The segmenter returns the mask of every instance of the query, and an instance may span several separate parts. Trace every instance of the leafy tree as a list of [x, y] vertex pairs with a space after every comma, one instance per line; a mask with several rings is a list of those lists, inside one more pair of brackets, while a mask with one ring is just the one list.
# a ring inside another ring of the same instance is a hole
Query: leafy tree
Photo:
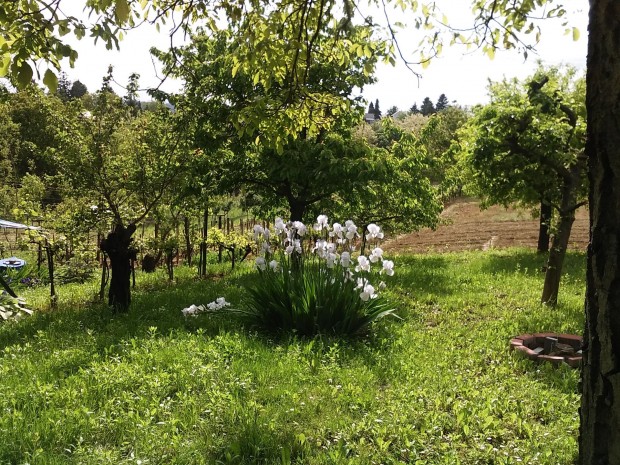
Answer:
[[423, 116], [429, 116], [435, 113], [437, 111], [436, 110], [433, 103], [432, 102], [429, 97], [425, 97], [420, 108], [420, 111]]
[[[381, 123], [383, 136], [391, 140], [382, 147], [375, 147], [364, 162], [352, 168], [363, 173], [355, 184], [333, 196], [320, 202], [315, 212], [328, 212], [337, 218], [352, 218], [357, 224], [365, 226], [371, 223], [381, 224], [387, 231], [398, 232], [416, 230], [422, 227], [436, 227], [442, 207], [437, 192], [431, 185], [430, 180], [424, 173], [427, 168], [425, 147], [421, 139], [411, 132], [404, 131], [395, 125], [391, 118], [385, 118]], [[373, 165], [367, 164], [372, 160]]]
[[[60, 146], [66, 123], [67, 108], [55, 95], [46, 95], [38, 87], [30, 86], [11, 95], [7, 107], [11, 120], [19, 130], [18, 141], [11, 144], [13, 147], [11, 164], [13, 169], [13, 181], [17, 182], [28, 173], [50, 181], [59, 173], [54, 158], [54, 154]], [[58, 197], [52, 184], [50, 184], [46, 197], [46, 203], [58, 201]]]
[[397, 106], [393, 106], [389, 108], [386, 113], [387, 113], [388, 116], [394, 116], [399, 111]]
[[87, 88], [81, 81], [78, 80], [74, 82], [73, 83], [70, 90], [70, 95], [71, 99], [78, 99], [82, 97], [88, 93], [88, 89]]
[[125, 97], [124, 96], [123, 101], [130, 109], [132, 114], [135, 116], [137, 115], [141, 108], [138, 91], [139, 91], [139, 75], [136, 73], [132, 73], [129, 78], [129, 81], [126, 89], [127, 93]]
[[115, 94], [101, 90], [96, 97], [96, 105], [91, 116], [76, 116], [74, 130], [69, 134], [58, 160], [65, 176], [72, 184], [78, 195], [91, 197], [101, 214], [108, 211], [113, 228], [101, 245], [102, 250], [109, 256], [112, 270], [109, 293], [109, 305], [120, 311], [126, 310], [130, 302], [129, 263], [132, 257], [132, 238], [137, 226], [158, 204], [184, 168], [189, 154], [177, 132], [172, 130], [172, 120], [175, 116], [166, 110], [142, 113], [136, 117], [131, 117], [131, 111]]
[[449, 102], [445, 94], [443, 93], [439, 96], [438, 100], [435, 105], [435, 109], [438, 113], [439, 112], [448, 108], [449, 106]]
[[417, 103], [414, 102], [414, 103], [410, 109], [410, 113], [415, 115], [420, 113], [420, 109], [418, 108]]
[[[428, 167], [425, 173], [439, 189], [442, 200], [446, 201], [456, 196], [461, 195], [464, 182], [463, 173], [458, 163], [458, 158], [452, 149], [452, 144], [457, 137], [460, 129], [470, 118], [470, 112], [458, 106], [451, 106], [429, 117], [418, 116], [425, 124], [413, 130], [421, 139], [425, 147]], [[411, 124], [415, 124], [415, 117], [411, 117]]]
[[[309, 205], [346, 187], [348, 183], [359, 182], [349, 176], [352, 163], [358, 163], [365, 153], [363, 147], [353, 144], [347, 148], [349, 127], [362, 116], [359, 102], [350, 98], [353, 88], [372, 82], [372, 77], [366, 74], [369, 65], [374, 67], [374, 61], [362, 56], [346, 66], [331, 62], [311, 62], [307, 81], [308, 91], [313, 92], [315, 88], [341, 101], [339, 105], [351, 108], [349, 112], [316, 114], [315, 120], [323, 118], [329, 127], [336, 128], [342, 136], [338, 137], [323, 130], [317, 134], [315, 129], [304, 128], [293, 137], [282, 138], [277, 146], [256, 144], [255, 138], [240, 133], [235, 121], [235, 114], [243, 114], [258, 101], [277, 100], [280, 93], [288, 91], [280, 86], [266, 89], [241, 71], [231, 80], [227, 78], [228, 67], [234, 58], [234, 51], [238, 48], [236, 34], [226, 31], [214, 37], [196, 35], [189, 46], [177, 50], [172, 54], [158, 54], [168, 67], [166, 71], [173, 75], [184, 78], [186, 82], [184, 95], [171, 97], [176, 106], [195, 119], [194, 143], [210, 155], [211, 164], [204, 175], [211, 177], [211, 184], [220, 184], [219, 192], [231, 191], [245, 187], [262, 196], [269, 208], [287, 207], [292, 219], [301, 220]], [[367, 32], [362, 28], [349, 31], [350, 35], [361, 34], [365, 36]], [[315, 46], [322, 47], [324, 43], [320, 39]], [[271, 117], [269, 112], [264, 119]]]
[[585, 160], [583, 155], [585, 134], [585, 104], [583, 80], [576, 79], [574, 71], [569, 70], [562, 75], [558, 69], [540, 70], [524, 84], [515, 80], [492, 84], [490, 88], [491, 103], [477, 110], [469, 128], [469, 138], [465, 143], [466, 161], [472, 168], [476, 191], [482, 196], [485, 204], [519, 202], [525, 205], [537, 205], [542, 202], [553, 206], [559, 217], [548, 261], [542, 302], [553, 304], [557, 301], [562, 265], [576, 208], [582, 205], [585, 192]]
[[66, 73], [62, 72], [59, 77], [56, 91], [56, 95], [64, 102], [68, 102], [71, 98], [71, 89], [72, 85], [71, 81], [67, 77]]

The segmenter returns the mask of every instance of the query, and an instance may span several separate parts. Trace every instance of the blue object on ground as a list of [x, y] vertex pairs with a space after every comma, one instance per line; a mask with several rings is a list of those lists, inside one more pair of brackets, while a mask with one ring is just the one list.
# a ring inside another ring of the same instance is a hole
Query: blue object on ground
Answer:
[[9, 257], [11, 258], [1, 259], [0, 262], [0, 269], [3, 268], [8, 268], [17, 270], [23, 267], [26, 263], [26, 261], [22, 259], [15, 257]]

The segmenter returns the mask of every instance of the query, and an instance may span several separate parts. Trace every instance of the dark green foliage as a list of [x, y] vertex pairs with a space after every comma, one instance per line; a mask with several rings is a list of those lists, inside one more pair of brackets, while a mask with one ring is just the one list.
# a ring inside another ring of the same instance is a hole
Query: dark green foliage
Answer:
[[389, 116], [393, 116], [399, 111], [397, 106], [391, 106], [387, 111], [387, 115]]
[[88, 89], [87, 88], [83, 83], [78, 80], [74, 82], [73, 83], [70, 90], [70, 95], [72, 99], [77, 99], [82, 97], [88, 93]]
[[437, 102], [436, 103], [435, 108], [436, 112], [439, 112], [449, 107], [449, 103], [448, 99], [444, 93], [442, 93], [439, 97]]
[[429, 97], [425, 97], [420, 108], [420, 111], [422, 115], [427, 116], [434, 114], [436, 111], [435, 107], [433, 103], [430, 99]]
[[56, 94], [60, 100], [64, 102], [68, 102], [72, 97], [71, 93], [72, 83], [67, 77], [66, 73], [62, 72], [59, 77], [58, 81], [58, 85], [56, 90]]
[[315, 263], [302, 263], [300, 269], [292, 270], [287, 266], [276, 272], [270, 270], [260, 271], [256, 282], [247, 289], [249, 297], [240, 313], [249, 320], [250, 324], [277, 333], [292, 333], [304, 336], [313, 336], [318, 334], [348, 336], [360, 335], [368, 332], [372, 323], [388, 315], [392, 315], [395, 309], [382, 296], [364, 301], [359, 297], [360, 291], [356, 289], [356, 282], [343, 278], [343, 272], [341, 268], [328, 269]]
[[373, 114], [375, 115], [375, 119], [377, 119], [377, 120], [381, 118], [382, 114], [381, 109], [380, 111], [379, 101], [377, 98], [375, 102]]

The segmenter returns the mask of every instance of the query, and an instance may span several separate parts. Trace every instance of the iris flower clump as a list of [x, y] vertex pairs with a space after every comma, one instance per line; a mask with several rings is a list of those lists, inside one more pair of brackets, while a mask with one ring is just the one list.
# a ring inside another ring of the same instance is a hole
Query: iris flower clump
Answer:
[[[344, 223], [329, 223], [326, 215], [319, 215], [312, 228], [298, 221], [286, 222], [277, 217], [272, 231], [257, 224], [254, 228], [254, 238], [258, 255], [254, 263], [258, 276], [254, 284], [247, 288], [247, 297], [239, 309], [225, 309], [241, 314], [251, 325], [273, 332], [293, 332], [300, 335], [311, 336], [318, 334], [357, 335], [366, 333], [374, 322], [388, 315], [395, 316], [394, 310], [380, 294], [386, 284], [380, 279], [394, 275], [394, 263], [384, 257], [384, 253], [378, 244], [384, 235], [379, 226], [372, 224], [367, 226], [366, 239], [371, 246], [371, 253], [365, 256], [356, 250], [361, 238], [356, 225], [350, 219]], [[203, 307], [184, 309], [184, 315], [210, 311], [217, 301]]]
[[375, 245], [368, 256], [359, 254], [356, 249], [361, 237], [356, 226], [350, 219], [344, 223], [329, 223], [326, 215], [319, 215], [315, 224], [310, 228], [298, 221], [286, 223], [280, 218], [276, 219], [273, 232], [258, 225], [254, 229], [254, 237], [261, 255], [255, 260], [259, 276], [256, 285], [248, 289], [249, 297], [241, 311], [254, 325], [277, 332], [295, 332], [301, 335], [311, 336], [319, 333], [326, 334], [353, 335], [367, 332], [371, 324], [383, 317], [394, 314], [394, 310], [378, 293], [386, 286], [381, 277], [394, 275], [394, 263], [384, 258], [383, 251], [377, 243], [384, 236], [378, 225], [368, 224], [366, 238]]

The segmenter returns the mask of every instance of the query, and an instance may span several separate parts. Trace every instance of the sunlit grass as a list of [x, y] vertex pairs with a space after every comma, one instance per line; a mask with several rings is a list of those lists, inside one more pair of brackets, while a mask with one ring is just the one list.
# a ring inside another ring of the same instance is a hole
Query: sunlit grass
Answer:
[[[515, 334], [547, 330], [580, 333], [583, 325], [584, 255], [569, 254], [557, 309], [539, 305], [543, 258], [528, 249], [434, 255], [401, 255], [388, 293], [403, 320], [382, 320], [368, 338], [351, 340], [328, 338], [303, 339], [294, 337], [275, 340], [242, 326], [234, 317], [217, 318], [207, 315], [185, 320], [179, 310], [193, 303], [206, 303], [220, 296], [238, 305], [253, 274], [243, 267], [230, 275], [227, 265], [210, 268], [219, 275], [201, 281], [192, 268], [175, 269], [176, 282], [168, 284], [163, 271], [152, 275], [139, 274], [130, 313], [116, 316], [94, 300], [98, 284], [59, 286], [59, 307], [0, 329], [0, 463], [14, 464], [369, 464], [373, 463], [474, 464], [570, 464], [575, 456], [578, 421], [578, 370], [533, 364], [508, 351], [508, 339]], [[47, 308], [47, 289], [29, 290], [26, 297], [32, 305]]]

